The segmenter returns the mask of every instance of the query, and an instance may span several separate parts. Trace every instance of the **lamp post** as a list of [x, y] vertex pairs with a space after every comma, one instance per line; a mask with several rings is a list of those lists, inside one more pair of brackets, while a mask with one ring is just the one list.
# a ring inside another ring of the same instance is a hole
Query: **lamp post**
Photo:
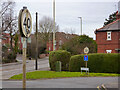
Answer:
[[53, 52], [55, 49], [55, 0], [53, 0], [53, 22], [54, 20], [53, 25]]
[[81, 24], [80, 22], [81, 26], [80, 24], [81, 28], [81, 36], [82, 34], [82, 17], [78, 17], [81, 21], [80, 20]]

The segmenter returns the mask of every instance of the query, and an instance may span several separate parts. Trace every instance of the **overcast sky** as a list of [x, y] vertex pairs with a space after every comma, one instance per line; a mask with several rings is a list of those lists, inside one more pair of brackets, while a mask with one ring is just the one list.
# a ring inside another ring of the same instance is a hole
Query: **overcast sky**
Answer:
[[[118, 1], [120, 0], [88, 0], [56, 0], [56, 22], [59, 26], [60, 27], [60, 31], [66, 32], [70, 32], [68, 33], [72, 32], [65, 29], [68, 28], [72, 28], [76, 34], [80, 34], [80, 19], [77, 17], [82, 17], [83, 22], [82, 27], [83, 25], [83, 34], [89, 35], [91, 37], [95, 39], [95, 36], [94, 31], [97, 29], [102, 27], [104, 23], [106, 17], [107, 18], [112, 13], [118, 10]], [[14, 0], [16, 3], [16, 15], [18, 15], [21, 8], [22, 10], [23, 6], [27, 6], [32, 16], [32, 20], [34, 24], [35, 21], [35, 13], [38, 12], [39, 14], [39, 19], [40, 19], [44, 16], [51, 17], [51, 18], [53, 17], [52, 10], [52, 0]]]

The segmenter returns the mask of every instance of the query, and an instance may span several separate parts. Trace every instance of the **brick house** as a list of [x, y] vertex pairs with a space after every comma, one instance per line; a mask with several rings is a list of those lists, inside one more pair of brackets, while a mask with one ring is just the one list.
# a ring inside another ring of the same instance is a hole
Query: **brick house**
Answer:
[[[1, 41], [2, 45], [4, 45], [9, 44], [10, 46], [10, 34], [8, 33], [2, 33], [2, 40]], [[22, 47], [21, 36], [19, 34], [18, 36], [18, 47], [21, 51]], [[14, 39], [13, 41], [13, 48], [14, 46]]]
[[102, 27], [103, 28], [98, 29], [95, 31], [96, 37], [96, 42], [98, 46], [97, 48], [97, 52], [100, 53], [120, 53], [120, 13], [117, 13], [116, 18], [117, 16], [117, 20], [107, 25]]
[[2, 33], [2, 45], [9, 44], [10, 42], [10, 35], [7, 33]]
[[[63, 32], [56, 32], [56, 43], [55, 50], [58, 50], [61, 46], [63, 44], [71, 39], [76, 36], [79, 36], [75, 34], [67, 34]], [[47, 44], [47, 49], [45, 50], [49, 51], [53, 51], [53, 41], [49, 41]]]

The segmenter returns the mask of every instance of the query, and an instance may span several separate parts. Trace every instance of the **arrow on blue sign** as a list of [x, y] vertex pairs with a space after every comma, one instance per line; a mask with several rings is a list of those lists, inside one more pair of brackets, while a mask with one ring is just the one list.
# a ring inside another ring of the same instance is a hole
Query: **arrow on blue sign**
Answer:
[[88, 55], [85, 55], [84, 57], [84, 61], [88, 61]]

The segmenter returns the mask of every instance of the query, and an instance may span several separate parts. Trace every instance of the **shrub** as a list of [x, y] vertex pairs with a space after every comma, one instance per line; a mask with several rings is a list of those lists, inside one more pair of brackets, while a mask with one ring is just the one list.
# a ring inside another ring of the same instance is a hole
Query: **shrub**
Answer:
[[[101, 73], [120, 73], [119, 69], [117, 68], [119, 68], [118, 63], [119, 65], [120, 60], [118, 56], [120, 56], [120, 54], [88, 54], [88, 63], [87, 65], [90, 70], [90, 72]], [[80, 67], [85, 67], [85, 63], [83, 59], [84, 55], [74, 55], [76, 56], [72, 56], [70, 60], [69, 66], [69, 70], [72, 71], [80, 72], [78, 71], [80, 71]]]
[[102, 66], [103, 62], [104, 58], [103, 59], [104, 54], [89, 54], [88, 57], [88, 67], [89, 67], [91, 72], [102, 72], [103, 68], [103, 64]]
[[2, 59], [2, 64], [6, 63], [10, 63], [10, 60], [6, 59]]
[[12, 60], [6, 59], [2, 59], [2, 64], [7, 63], [17, 62], [17, 60]]
[[94, 42], [93, 38], [88, 37], [90, 36], [84, 35], [80, 35], [82, 36], [77, 36], [64, 43], [61, 47], [62, 50], [67, 50], [65, 51], [71, 52], [72, 55], [83, 54], [84, 52], [84, 48], [87, 46], [89, 48], [89, 52], [92, 53], [96, 53], [97, 51], [97, 45], [95, 41]]
[[12, 52], [10, 52], [7, 57], [7, 59], [11, 60], [15, 60], [16, 58], [16, 54]]
[[69, 66], [69, 70], [73, 72], [79, 72], [80, 71], [80, 67], [84, 66], [84, 63], [82, 55], [81, 56], [79, 55], [75, 55], [70, 58]]
[[57, 61], [61, 61], [61, 70], [64, 71], [68, 70], [69, 66], [68, 67], [71, 55], [70, 52], [68, 52], [64, 50], [57, 50], [59, 51], [54, 51], [50, 52], [49, 58], [49, 62], [51, 70], [54, 70], [55, 72], [55, 64]]
[[112, 72], [110, 73], [114, 72], [118, 73], [119, 72], [120, 74], [120, 69], [119, 71], [118, 66], [120, 63], [118, 63], [120, 60], [119, 58], [118, 60], [118, 54], [105, 54], [104, 57], [103, 67], [104, 65], [103, 69], [105, 66], [104, 72]]
[[6, 56], [6, 57], [2, 59], [2, 63], [7, 63], [16, 62], [16, 54], [12, 52], [9, 52]]
[[22, 50], [18, 49], [18, 53], [21, 54], [22, 54]]

